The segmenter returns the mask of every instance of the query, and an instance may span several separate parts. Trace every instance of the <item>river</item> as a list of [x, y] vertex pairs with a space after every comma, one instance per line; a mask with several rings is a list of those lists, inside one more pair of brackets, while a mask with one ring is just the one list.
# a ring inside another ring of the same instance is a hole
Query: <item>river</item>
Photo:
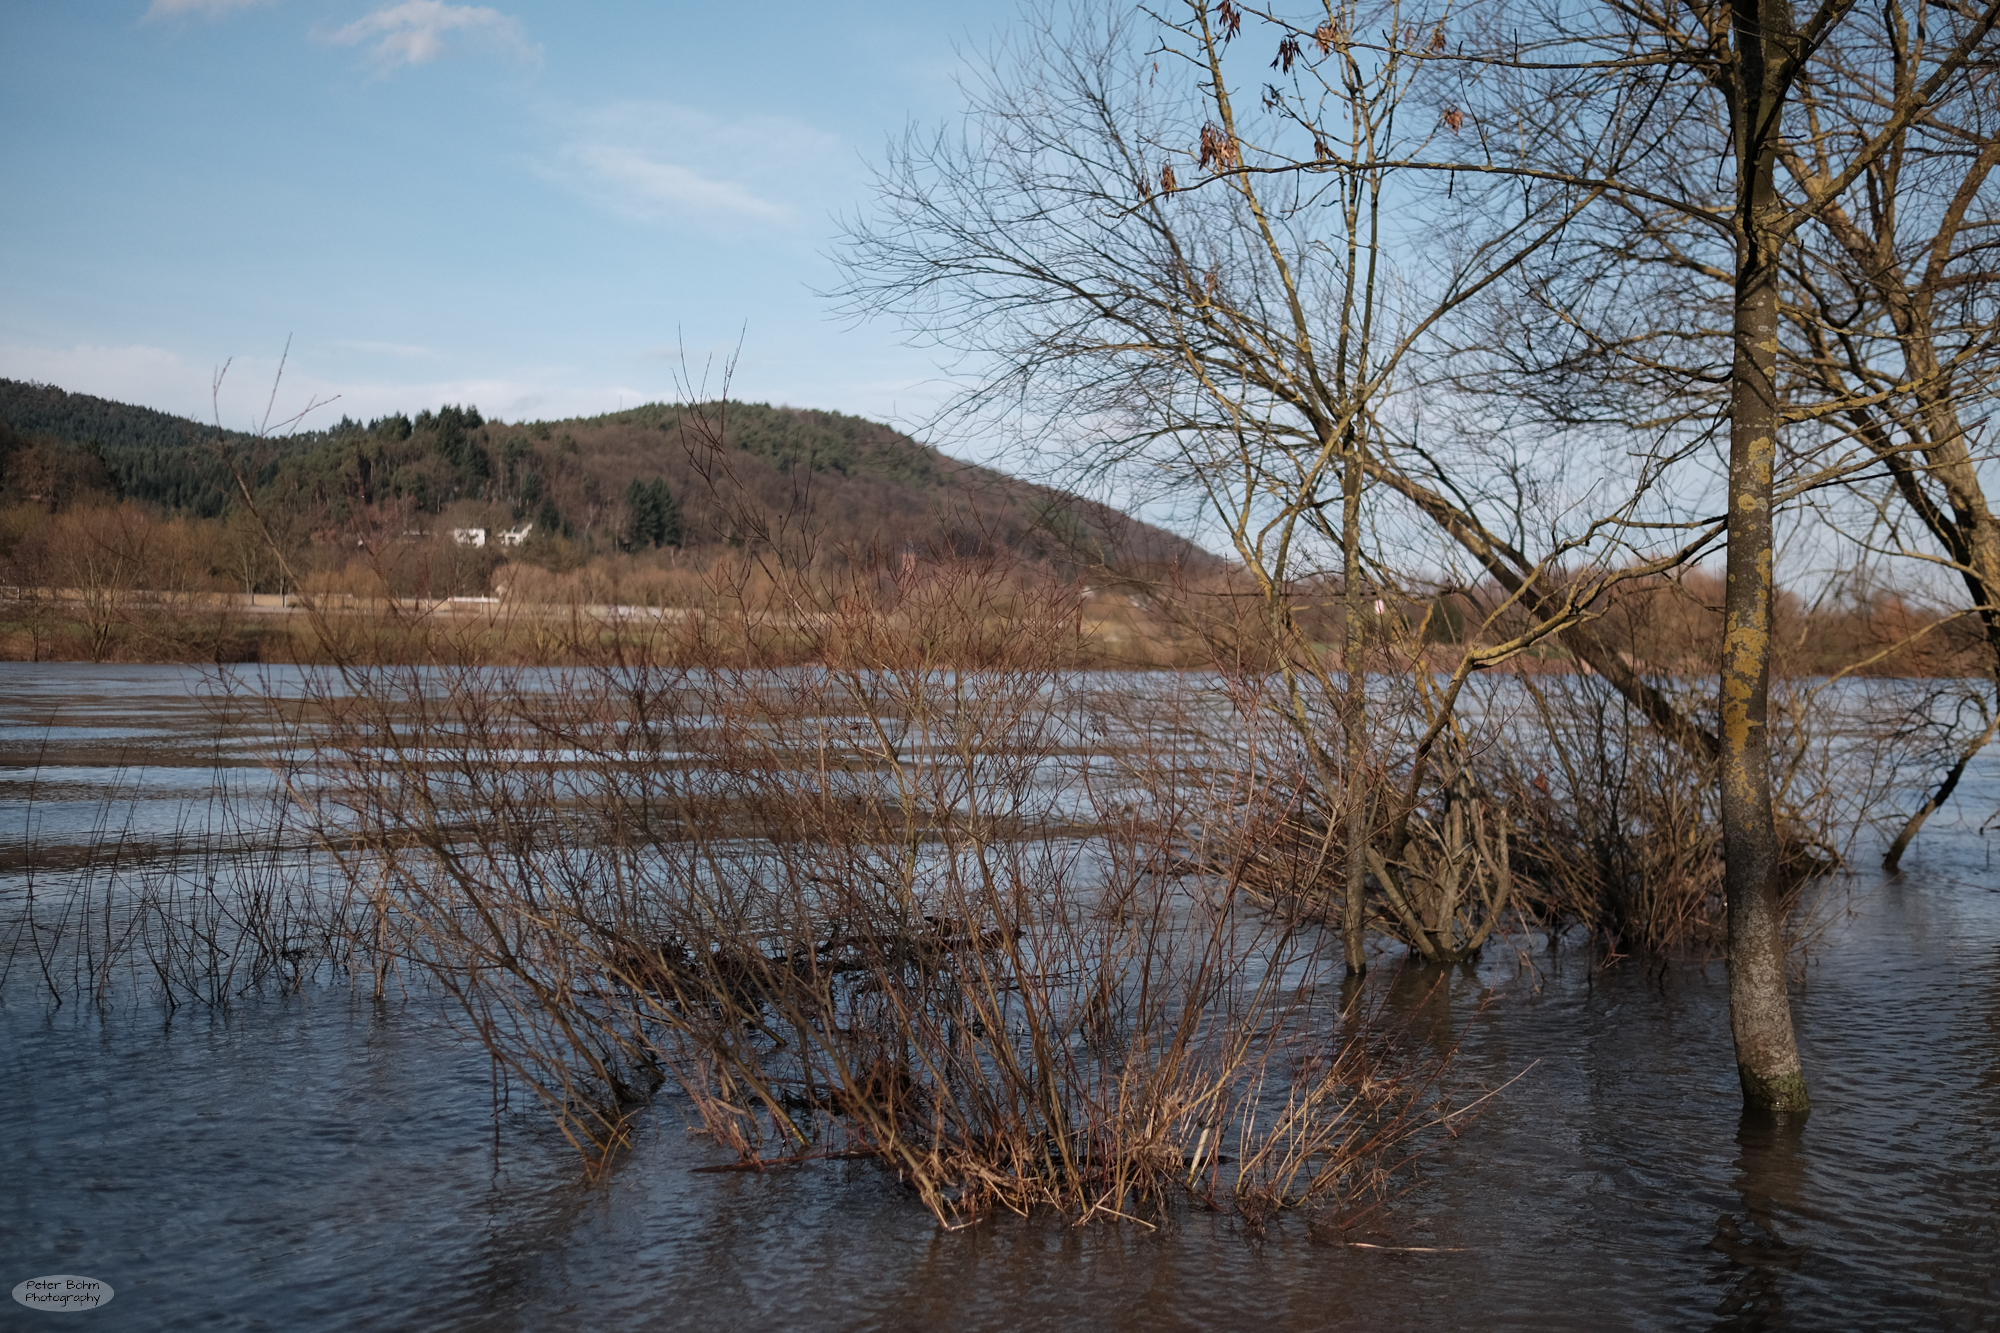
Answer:
[[[1430, 1151], [1385, 1211], [1344, 1231], [1284, 1218], [1258, 1236], [1222, 1215], [1178, 1211], [1156, 1229], [1005, 1217], [946, 1233], [894, 1177], [863, 1161], [754, 1174], [693, 1172], [724, 1159], [664, 1097], [611, 1172], [590, 1182], [538, 1104], [497, 1095], [491, 1063], [432, 1006], [337, 985], [171, 1013], [140, 1001], [50, 1004], [50, 989], [17, 962], [0, 993], [0, 1119], [6, 1142], [0, 1235], [6, 1285], [48, 1273], [88, 1274], [113, 1286], [114, 1302], [75, 1323], [117, 1329], [1770, 1329], [2000, 1329], [2000, 883], [1976, 823], [2000, 798], [2000, 763], [1991, 755], [1917, 841], [1900, 878], [1839, 878], [1821, 892], [1794, 1002], [1815, 1110], [1787, 1131], [1740, 1122], [1720, 964], [1591, 966], [1587, 945], [1520, 940], [1444, 977], [1383, 964], [1372, 981], [1418, 1037], [1461, 1044], [1453, 1076], [1465, 1093], [1498, 1090], [1453, 1138]], [[167, 862], [208, 837], [219, 790], [253, 798], [263, 789], [250, 728], [199, 703], [184, 669], [0, 664], [0, 912], [93, 872], [77, 849], [109, 843]], [[39, 1327], [55, 1318], [6, 1305], [0, 1327]]]

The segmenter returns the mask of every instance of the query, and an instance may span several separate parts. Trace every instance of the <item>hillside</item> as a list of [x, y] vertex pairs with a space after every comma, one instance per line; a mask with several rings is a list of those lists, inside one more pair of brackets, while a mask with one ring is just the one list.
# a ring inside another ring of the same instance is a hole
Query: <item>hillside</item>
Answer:
[[595, 556], [663, 549], [691, 557], [787, 535], [821, 557], [841, 560], [907, 549], [1005, 549], [1033, 563], [1084, 566], [1105, 563], [1210, 567], [1220, 562], [1178, 537], [1077, 498], [955, 460], [887, 426], [844, 414], [732, 402], [691, 408], [655, 404], [590, 418], [510, 424], [488, 419], [472, 406], [333, 425], [265, 441], [153, 410], [34, 384], [0, 381], [0, 502], [58, 509], [88, 498], [136, 500], [166, 517], [218, 520], [240, 507], [229, 463], [251, 476], [262, 509], [301, 546], [337, 550], [460, 529], [532, 529], [513, 558], [568, 569]]
[[[0, 423], [12, 431], [0, 437], [0, 481], [9, 503], [24, 498], [23, 486], [82, 484], [86, 490], [106, 487], [174, 514], [212, 518], [228, 509], [235, 493], [229, 469], [215, 448], [220, 441], [240, 465], [257, 466], [253, 438], [240, 432], [222, 432], [187, 418], [82, 394], [71, 394], [53, 386], [0, 379]], [[21, 454], [36, 445], [43, 446], [25, 458]]]

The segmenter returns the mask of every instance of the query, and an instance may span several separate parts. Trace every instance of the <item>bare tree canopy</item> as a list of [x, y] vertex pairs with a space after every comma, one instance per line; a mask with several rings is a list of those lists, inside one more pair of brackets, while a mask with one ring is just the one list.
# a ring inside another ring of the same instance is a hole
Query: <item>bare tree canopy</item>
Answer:
[[[1333, 4], [1304, 14], [1192, 0], [1160, 9], [1096, 8], [1033, 19], [972, 83], [962, 126], [901, 139], [878, 175], [879, 210], [851, 224], [846, 253], [850, 309], [888, 313], [965, 360], [960, 412], [1009, 423], [1071, 473], [1193, 498], [1257, 585], [1281, 668], [1270, 706], [1296, 726], [1325, 791], [1346, 790], [1380, 735], [1356, 680], [1369, 590], [1453, 589], [1480, 618], [1402, 758], [1406, 797], [1381, 812], [1345, 800], [1350, 935], [1369, 874], [1394, 899], [1395, 870], [1362, 865], [1371, 826], [1400, 855], [1468, 674], [1559, 638], [1690, 756], [1718, 765], [1739, 1067], [1750, 1107], [1802, 1112], [1808, 1104], [1784, 991], [1770, 684], [1780, 514], [1898, 510], [1860, 546], [1900, 548], [1905, 528], [1929, 533], [1988, 620], [1990, 529], [1963, 412], [1991, 384], [1993, 319], [1983, 275], [1991, 217], [1990, 68], [1997, 6], [1822, 7], [1800, 17], [1786, 0], [1657, 6]], [[1727, 537], [1718, 721], [1711, 727], [1605, 642], [1592, 623], [1622, 584], [1681, 568]], [[1317, 652], [1300, 613], [1309, 586], [1342, 602], [1345, 654]]]

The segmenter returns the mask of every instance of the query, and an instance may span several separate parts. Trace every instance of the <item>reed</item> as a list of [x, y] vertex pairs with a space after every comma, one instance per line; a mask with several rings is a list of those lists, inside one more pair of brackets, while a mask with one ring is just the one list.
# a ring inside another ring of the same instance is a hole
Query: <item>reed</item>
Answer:
[[136, 816], [148, 801], [137, 765], [115, 770], [82, 827], [45, 835], [39, 809], [49, 798], [39, 771], [29, 779], [21, 809], [26, 838], [0, 865], [7, 887], [0, 905], [0, 995], [16, 998], [33, 991], [52, 1007], [81, 1002], [104, 1008], [149, 997], [170, 1013], [186, 1005], [220, 1009], [247, 992], [293, 992], [349, 962], [364, 911], [327, 872], [312, 831], [292, 818], [292, 810], [231, 786], [228, 768], [211, 773], [208, 800], [182, 800], [171, 828], [149, 828]]

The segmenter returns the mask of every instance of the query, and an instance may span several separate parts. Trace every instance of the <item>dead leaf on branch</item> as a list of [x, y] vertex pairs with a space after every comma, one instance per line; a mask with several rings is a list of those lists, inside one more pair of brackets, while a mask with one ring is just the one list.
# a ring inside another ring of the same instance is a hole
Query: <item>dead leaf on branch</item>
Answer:
[[1220, 172], [1240, 163], [1240, 148], [1236, 141], [1212, 120], [1203, 126], [1200, 135], [1198, 158], [1202, 168], [1212, 167]]

